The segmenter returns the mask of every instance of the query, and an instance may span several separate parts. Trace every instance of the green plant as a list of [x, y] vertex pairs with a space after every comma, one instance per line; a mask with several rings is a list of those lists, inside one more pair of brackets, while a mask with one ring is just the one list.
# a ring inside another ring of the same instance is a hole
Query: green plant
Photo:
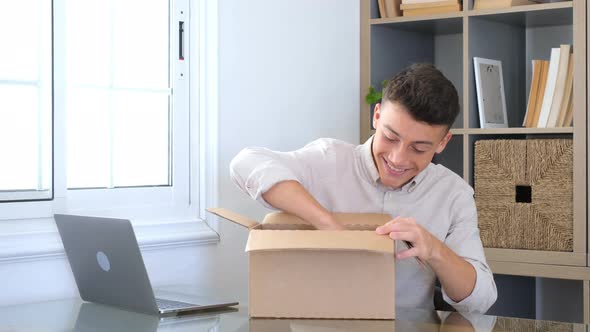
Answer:
[[381, 90], [377, 91], [376, 92], [374, 88], [372, 85], [369, 87], [369, 91], [365, 97], [365, 100], [367, 104], [372, 105], [377, 103], [381, 101], [382, 95], [382, 90], [386, 85], [388, 82], [388, 80], [383, 80], [381, 83]]

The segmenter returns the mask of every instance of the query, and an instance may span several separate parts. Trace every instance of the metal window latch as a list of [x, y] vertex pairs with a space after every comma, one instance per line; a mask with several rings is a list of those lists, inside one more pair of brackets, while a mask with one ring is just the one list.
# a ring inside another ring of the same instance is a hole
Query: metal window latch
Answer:
[[184, 36], [184, 21], [179, 21], [179, 34], [178, 32], [179, 40], [179, 60], [184, 60], [184, 42], [183, 44]]

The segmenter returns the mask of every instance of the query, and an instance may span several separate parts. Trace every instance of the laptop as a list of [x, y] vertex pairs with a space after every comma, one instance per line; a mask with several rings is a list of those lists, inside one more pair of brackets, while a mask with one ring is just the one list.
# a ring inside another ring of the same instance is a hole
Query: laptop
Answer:
[[111, 305], [142, 313], [161, 315], [169, 315], [192, 311], [208, 310], [238, 305], [236, 301], [226, 301], [198, 296], [199, 303], [191, 303], [163, 298], [156, 298], [154, 294], [130, 220], [122, 219], [57, 214], [56, 214], [54, 216], [81, 298], [85, 301]]

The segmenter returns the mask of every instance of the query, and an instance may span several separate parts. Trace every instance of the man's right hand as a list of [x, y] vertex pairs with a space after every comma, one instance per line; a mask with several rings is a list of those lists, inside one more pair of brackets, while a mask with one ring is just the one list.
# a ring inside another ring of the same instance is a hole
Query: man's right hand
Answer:
[[343, 230], [346, 228], [335, 220], [334, 216], [309, 194], [305, 188], [297, 181], [290, 180], [277, 183], [262, 195], [263, 199], [269, 204], [276, 208], [296, 216], [307, 221], [320, 230]]
[[341, 224], [337, 222], [332, 213], [328, 212], [325, 218], [325, 220], [320, 221], [319, 225], [315, 225], [318, 230], [345, 230], [346, 228]]

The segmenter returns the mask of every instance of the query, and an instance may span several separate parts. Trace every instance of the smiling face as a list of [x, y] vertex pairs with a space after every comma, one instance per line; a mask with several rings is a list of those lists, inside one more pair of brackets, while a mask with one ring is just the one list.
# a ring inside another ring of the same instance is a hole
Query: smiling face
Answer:
[[435, 153], [439, 153], [443, 151], [451, 137], [447, 125], [432, 125], [415, 120], [401, 104], [385, 100], [383, 104], [377, 104], [375, 108], [373, 123], [376, 130], [372, 145], [372, 155], [378, 170], [381, 183], [386, 186], [393, 188], [400, 188], [411, 180], [429, 165]]

